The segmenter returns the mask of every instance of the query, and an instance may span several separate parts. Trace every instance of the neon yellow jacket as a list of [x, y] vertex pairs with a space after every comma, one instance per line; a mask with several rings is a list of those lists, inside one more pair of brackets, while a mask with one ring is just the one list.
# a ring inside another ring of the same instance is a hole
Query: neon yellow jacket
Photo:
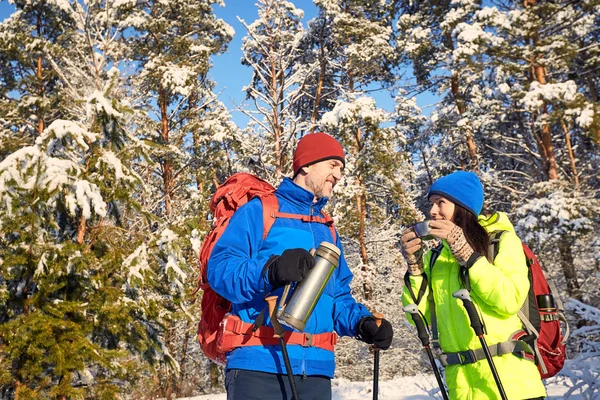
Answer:
[[[514, 333], [523, 327], [517, 314], [529, 291], [528, 270], [520, 239], [516, 235], [512, 225], [504, 213], [497, 213], [488, 218], [479, 217], [479, 223], [489, 232], [501, 230], [507, 231], [501, 238], [494, 263], [490, 263], [485, 257], [480, 257], [469, 270], [471, 289], [470, 295], [483, 320], [487, 332], [484, 336], [488, 346], [507, 341]], [[440, 344], [443, 352], [448, 353], [481, 348], [481, 343], [471, 327], [468, 316], [461, 300], [451, 297], [454, 292], [464, 287], [459, 278], [460, 266], [450, 251], [448, 245], [444, 240], [444, 247], [434, 266], [432, 277], [429, 266], [432, 251], [424, 255], [425, 274], [431, 279]], [[486, 399], [501, 399], [488, 363], [485, 359], [472, 364], [460, 365], [450, 365], [446, 367], [446, 381], [451, 399], [481, 400]], [[525, 399], [547, 396], [537, 368], [533, 362], [510, 354], [492, 357], [508, 399]], [[418, 306], [430, 324], [429, 306], [426, 292]], [[410, 280], [413, 291], [417, 295], [423, 276], [411, 276]], [[414, 302], [406, 289], [402, 298], [404, 306]], [[412, 317], [407, 319], [412, 323]]]

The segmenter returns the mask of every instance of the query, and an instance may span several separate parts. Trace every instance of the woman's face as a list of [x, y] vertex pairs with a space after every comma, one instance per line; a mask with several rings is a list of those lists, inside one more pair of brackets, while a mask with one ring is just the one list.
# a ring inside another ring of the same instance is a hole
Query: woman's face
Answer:
[[431, 206], [430, 213], [431, 219], [436, 220], [449, 220], [453, 222], [453, 218], [455, 209], [455, 204], [446, 198], [436, 194], [435, 194], [428, 198]]

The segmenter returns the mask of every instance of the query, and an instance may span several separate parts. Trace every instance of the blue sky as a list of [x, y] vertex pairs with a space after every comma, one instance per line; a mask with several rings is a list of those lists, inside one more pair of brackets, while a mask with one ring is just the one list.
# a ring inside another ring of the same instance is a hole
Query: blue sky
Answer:
[[[229, 43], [228, 50], [225, 54], [213, 57], [214, 66], [210, 72], [211, 78], [218, 83], [214, 91], [220, 94], [219, 98], [230, 111], [234, 120], [238, 126], [242, 128], [246, 126], [248, 118], [236, 109], [236, 105], [241, 105], [246, 94], [241, 89], [250, 83], [252, 74], [251, 69], [241, 64], [241, 48], [242, 40], [246, 33], [246, 28], [237, 20], [238, 16], [249, 24], [258, 18], [255, 0], [225, 0], [225, 7], [213, 6], [215, 14], [234, 28], [235, 34], [233, 40]], [[305, 12], [304, 24], [317, 15], [317, 11], [312, 0], [293, 0], [294, 4]], [[393, 109], [394, 104], [388, 90], [382, 90], [369, 94], [377, 100], [379, 106], [389, 111]], [[0, 20], [4, 20], [14, 10], [14, 6], [10, 4], [5, 0], [0, 0]], [[422, 107], [433, 103], [433, 96], [425, 94], [417, 97], [417, 104]], [[424, 113], [429, 114], [429, 110], [425, 109]]]

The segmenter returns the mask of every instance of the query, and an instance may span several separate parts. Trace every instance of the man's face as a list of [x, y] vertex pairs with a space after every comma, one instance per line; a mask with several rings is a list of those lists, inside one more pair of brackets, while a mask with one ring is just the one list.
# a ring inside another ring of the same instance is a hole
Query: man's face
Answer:
[[305, 182], [308, 189], [314, 194], [316, 198], [331, 197], [334, 186], [338, 183], [342, 176], [344, 165], [340, 160], [334, 159], [329, 159], [304, 167], [306, 172]]

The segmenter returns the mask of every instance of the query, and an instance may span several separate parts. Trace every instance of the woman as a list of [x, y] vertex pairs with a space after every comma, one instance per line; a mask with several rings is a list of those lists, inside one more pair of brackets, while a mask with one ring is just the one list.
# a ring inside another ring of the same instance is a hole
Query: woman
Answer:
[[[411, 228], [402, 237], [403, 252], [409, 265], [408, 271], [410, 287], [406, 287], [403, 294], [403, 305], [418, 303], [419, 309], [430, 323], [433, 313], [437, 323], [440, 345], [446, 365], [446, 381], [451, 399], [499, 399], [500, 395], [486, 358], [471, 360], [464, 356], [469, 349], [476, 351], [481, 348], [481, 343], [471, 327], [468, 316], [461, 300], [451, 295], [461, 288], [470, 288], [470, 295], [486, 328], [485, 340], [489, 346], [509, 341], [513, 334], [522, 329], [522, 324], [517, 314], [526, 298], [529, 290], [528, 270], [520, 239], [516, 235], [513, 227], [504, 213], [497, 213], [488, 218], [479, 215], [483, 205], [483, 188], [475, 173], [460, 171], [441, 178], [432, 185], [427, 196], [431, 206], [431, 235], [443, 240], [432, 268], [430, 262], [435, 251], [430, 251], [423, 255], [422, 242]], [[517, 351], [492, 357], [508, 399], [536, 399], [545, 397], [546, 393], [536, 366], [529, 356]], [[490, 234], [495, 231], [507, 231], [501, 235], [496, 257], [492, 260], [489, 255]], [[418, 296], [424, 277], [428, 280], [424, 295]], [[433, 296], [432, 301], [428, 300], [429, 290]], [[434, 313], [429, 310], [434, 306]]]

